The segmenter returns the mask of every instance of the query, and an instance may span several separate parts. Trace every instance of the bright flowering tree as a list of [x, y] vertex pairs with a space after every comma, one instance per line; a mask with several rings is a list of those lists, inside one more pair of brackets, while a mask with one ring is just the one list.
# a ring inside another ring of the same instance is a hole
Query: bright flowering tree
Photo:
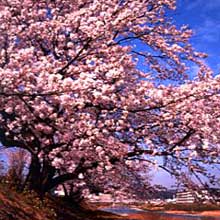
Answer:
[[[179, 29], [166, 17], [166, 12], [176, 8], [174, 0], [67, 0], [36, 0], [1, 0], [0, 5], [0, 116], [0, 140], [5, 147], [15, 146], [26, 149], [31, 155], [31, 162], [27, 182], [32, 189], [44, 193], [61, 184], [71, 181], [76, 192], [80, 187], [91, 192], [98, 190], [109, 191], [135, 189], [136, 193], [144, 178], [145, 170], [157, 163], [155, 158], [162, 157], [165, 162], [161, 167], [189, 185], [193, 185], [191, 174], [200, 179], [201, 173], [213, 179], [208, 173], [207, 165], [218, 162], [219, 144], [219, 110], [218, 106], [219, 86], [219, 78], [211, 78], [211, 73], [201, 60], [205, 55], [194, 51], [188, 41], [193, 32], [184, 26]], [[189, 82], [186, 81], [190, 63], [196, 63], [199, 67], [197, 80]], [[164, 86], [163, 80], [174, 80], [182, 83], [178, 86]], [[142, 66], [142, 70], [137, 69], [137, 65]]]

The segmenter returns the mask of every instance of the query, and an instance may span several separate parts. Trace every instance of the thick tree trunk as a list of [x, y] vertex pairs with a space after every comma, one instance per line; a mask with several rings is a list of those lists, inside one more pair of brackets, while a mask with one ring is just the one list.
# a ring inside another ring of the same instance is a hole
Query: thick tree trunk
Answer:
[[41, 166], [39, 159], [37, 156], [32, 154], [31, 157], [31, 163], [29, 167], [29, 172], [26, 179], [25, 183], [25, 187], [31, 190], [33, 190], [37, 192], [40, 192], [39, 187], [40, 186]]
[[29, 168], [29, 172], [26, 179], [24, 187], [25, 187], [36, 192], [42, 197], [43, 197], [45, 193], [50, 191], [55, 188], [59, 185], [64, 183], [65, 181], [77, 178], [79, 173], [80, 170], [81, 172], [81, 169], [77, 170], [77, 172], [59, 175], [55, 177], [55, 168], [51, 166], [49, 162], [46, 160], [40, 161], [37, 155], [32, 154], [31, 157], [31, 163]]
[[[44, 196], [46, 192], [49, 192], [54, 189], [58, 186], [63, 184], [67, 181], [77, 179], [79, 174], [85, 172], [89, 169], [93, 169], [97, 167], [98, 163], [93, 163], [90, 165], [84, 165], [86, 159], [82, 158], [81, 159], [76, 169], [73, 173], [66, 173], [58, 175], [55, 174], [57, 174], [55, 168], [51, 166], [49, 161], [47, 159], [40, 161], [37, 155], [33, 154], [32, 153], [32, 158], [31, 163], [29, 169], [29, 173], [26, 179], [25, 183], [25, 187], [36, 192], [42, 197]], [[78, 201], [82, 200], [82, 193], [79, 191], [73, 194], [75, 195], [71, 195], [72, 199]]]
[[44, 160], [42, 163], [41, 180], [41, 192], [44, 193], [48, 192], [48, 186], [54, 177], [56, 173], [56, 171], [54, 167], [50, 165], [49, 161], [48, 160]]
[[44, 196], [44, 195], [48, 190], [48, 185], [52, 180], [55, 174], [55, 168], [51, 166], [47, 160], [40, 161], [37, 155], [30, 155], [32, 156], [28, 174], [25, 183], [25, 187], [36, 192], [42, 197]]

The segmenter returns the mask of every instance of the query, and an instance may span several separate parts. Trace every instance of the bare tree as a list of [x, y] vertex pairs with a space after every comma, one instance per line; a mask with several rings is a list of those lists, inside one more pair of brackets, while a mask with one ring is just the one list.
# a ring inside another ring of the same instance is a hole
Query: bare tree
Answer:
[[16, 148], [12, 150], [8, 150], [6, 153], [7, 157], [7, 171], [6, 178], [10, 185], [14, 186], [18, 190], [22, 188], [25, 181], [25, 179], [28, 169], [29, 159], [29, 155], [27, 151], [23, 149], [18, 149]]
[[3, 146], [0, 146], [0, 181], [2, 181], [5, 174], [5, 168], [4, 164], [5, 162], [3, 158], [4, 158], [4, 155], [3, 150], [4, 150]]

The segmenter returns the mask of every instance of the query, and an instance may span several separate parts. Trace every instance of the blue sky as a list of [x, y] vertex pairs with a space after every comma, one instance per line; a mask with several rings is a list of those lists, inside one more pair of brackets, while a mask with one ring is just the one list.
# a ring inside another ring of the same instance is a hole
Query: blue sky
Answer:
[[[206, 53], [209, 57], [204, 60], [213, 71], [215, 75], [219, 73], [220, 67], [220, 5], [220, 0], [176, 0], [177, 4], [176, 11], [170, 10], [167, 15], [170, 19], [172, 16], [174, 24], [178, 27], [180, 27], [183, 25], [188, 25], [190, 29], [192, 29], [194, 33], [190, 41], [190, 42], [195, 49], [197, 51]], [[190, 79], [193, 79], [197, 74], [198, 66], [192, 64], [190, 72]], [[148, 47], [145, 46], [139, 41], [136, 42], [137, 50], [139, 46], [143, 51], [143, 48], [150, 52]], [[138, 63], [138, 68], [147, 72], [148, 71], [147, 67], [143, 65], [143, 58], [139, 64]], [[124, 45], [129, 44], [128, 42], [124, 42]]]
[[192, 45], [198, 50], [206, 53], [209, 55], [207, 59], [207, 64], [214, 70], [215, 74], [219, 73], [220, 67], [220, 12], [219, 14], [220, 8], [220, 0], [177, 0], [177, 9], [174, 13], [174, 15], [171, 14], [175, 20], [177, 25], [188, 24], [190, 28], [194, 31], [194, 35], [191, 40]]

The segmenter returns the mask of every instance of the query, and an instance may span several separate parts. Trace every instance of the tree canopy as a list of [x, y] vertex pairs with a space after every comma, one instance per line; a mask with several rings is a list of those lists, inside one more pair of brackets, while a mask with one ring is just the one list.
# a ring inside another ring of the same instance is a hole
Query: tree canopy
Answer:
[[[0, 140], [5, 147], [17, 147], [25, 149], [31, 153], [31, 161], [27, 181], [32, 189], [42, 192], [46, 192], [59, 185], [71, 180], [76, 190], [83, 186], [93, 192], [97, 190], [110, 191], [134, 189], [137, 194], [146, 181], [145, 172], [151, 167], [157, 166], [157, 159], [161, 156], [165, 162], [159, 166], [188, 186], [193, 186], [195, 178], [205, 185], [216, 180], [210, 171], [209, 165], [217, 166], [219, 162], [219, 129], [220, 125], [219, 98], [219, 76], [213, 77], [210, 69], [204, 64], [203, 59], [206, 55], [195, 51], [189, 43], [192, 32], [187, 26], [176, 27], [166, 12], [175, 9], [175, 0], [61, 0], [22, 0], [1, 0], [0, 6]], [[190, 73], [190, 66], [196, 64], [199, 68], [197, 77], [191, 81], [187, 78]], [[207, 179], [200, 177], [205, 175]]]

